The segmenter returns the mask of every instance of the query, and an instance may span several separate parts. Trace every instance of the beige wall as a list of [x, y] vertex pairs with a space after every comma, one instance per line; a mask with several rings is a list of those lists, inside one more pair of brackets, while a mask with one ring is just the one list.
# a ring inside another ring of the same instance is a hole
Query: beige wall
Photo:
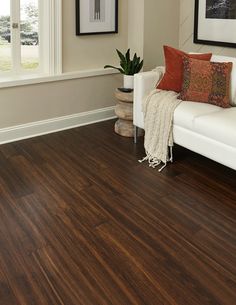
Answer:
[[0, 89], [0, 128], [6, 127], [63, 116], [106, 107], [114, 105], [114, 89], [120, 85], [120, 76], [116, 74], [117, 75], [111, 75], [62, 81], [10, 88]]
[[145, 26], [144, 33], [144, 52], [145, 64], [144, 66], [145, 70], [151, 69], [159, 65], [164, 63], [163, 53], [162, 46], [165, 44], [170, 45], [174, 47], [178, 47], [179, 39], [179, 0], [145, 0], [145, 11], [144, 22]]
[[117, 64], [118, 62], [115, 50], [117, 48], [123, 50], [127, 49], [128, 35], [128, 0], [119, 0], [119, 30], [118, 34], [113, 34], [86, 36], [75, 36], [75, 0], [63, 0], [63, 72], [67, 72], [80, 70], [101, 68], [106, 64]]
[[196, 44], [193, 43], [193, 39], [194, 17], [194, 5], [195, 1], [193, 0], [180, 0], [180, 34], [179, 47], [187, 52], [212, 52], [215, 54], [230, 56], [231, 56], [235, 57], [236, 55], [235, 49], [231, 48], [225, 48], [221, 47], [204, 45]]
[[128, 0], [128, 45], [130, 49], [131, 49], [133, 53], [135, 52], [142, 58], [143, 58], [144, 52], [144, 11], [145, 7], [144, 6], [144, 1], [146, 0]]

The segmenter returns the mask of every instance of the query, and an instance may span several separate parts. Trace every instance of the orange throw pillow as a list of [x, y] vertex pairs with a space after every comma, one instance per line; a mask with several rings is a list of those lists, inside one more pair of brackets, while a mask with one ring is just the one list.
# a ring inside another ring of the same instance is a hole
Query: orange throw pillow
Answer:
[[207, 61], [211, 61], [210, 60], [212, 56], [212, 53], [202, 54], [188, 54], [182, 51], [168, 46], [164, 46], [165, 63], [166, 71], [162, 79], [158, 85], [157, 84], [157, 89], [168, 90], [179, 92], [181, 91], [183, 79], [183, 57], [186, 56], [190, 58], [198, 59]]
[[187, 101], [193, 101], [213, 104], [220, 107], [226, 108], [230, 107], [230, 82], [232, 66], [232, 62], [208, 62], [184, 57], [184, 76], [182, 90], [179, 99]]

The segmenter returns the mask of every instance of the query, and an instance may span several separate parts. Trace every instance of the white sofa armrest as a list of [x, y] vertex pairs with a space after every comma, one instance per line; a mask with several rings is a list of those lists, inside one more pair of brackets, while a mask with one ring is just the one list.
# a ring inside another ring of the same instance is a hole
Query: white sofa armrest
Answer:
[[139, 73], [134, 76], [134, 97], [133, 118], [133, 122], [135, 126], [142, 128], [144, 127], [143, 122], [142, 104], [143, 100], [155, 87], [158, 81], [162, 78], [165, 68], [163, 67], [159, 67], [155, 69], [156, 70], [145, 72]]

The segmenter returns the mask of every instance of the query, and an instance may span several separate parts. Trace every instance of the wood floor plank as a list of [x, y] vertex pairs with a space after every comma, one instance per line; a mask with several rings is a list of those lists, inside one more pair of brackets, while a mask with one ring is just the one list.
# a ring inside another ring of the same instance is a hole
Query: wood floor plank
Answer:
[[143, 142], [141, 138], [136, 146], [132, 140], [114, 134], [114, 120], [0, 146], [0, 305], [235, 305], [236, 295], [236, 172], [178, 146], [174, 147], [175, 161], [161, 173], [137, 162], [144, 154]]
[[[172, 304], [178, 303], [191, 304], [198, 304], [200, 301], [204, 304], [220, 304], [209, 292], [202, 284], [191, 276], [185, 267], [178, 264], [172, 259], [168, 258], [162, 261], [156, 262], [152, 260], [148, 261], [152, 264], [147, 264], [148, 260], [142, 264], [139, 263], [139, 259], [129, 254], [129, 250], [125, 247], [125, 234], [113, 226], [103, 225], [98, 229], [103, 238], [108, 244], [111, 243], [115, 249], [113, 252], [117, 257], [117, 253], [123, 253], [128, 257], [131, 262], [138, 266], [140, 272], [143, 272], [150, 281], [149, 287], [154, 286], [153, 290], [156, 291], [156, 295], [163, 296]], [[166, 300], [161, 299], [160, 304], [165, 304]], [[171, 284], [169, 281], [170, 277], [174, 279]], [[125, 263], [120, 262], [121, 265]], [[110, 251], [112, 253], [112, 247]], [[158, 303], [158, 299], [156, 296], [157, 301]]]
[[0, 268], [0, 298], [1, 304], [15, 305], [19, 305], [19, 303], [16, 298], [11, 288], [10, 287], [7, 279]]
[[180, 264], [182, 264], [192, 275], [196, 279], [201, 282], [204, 287], [208, 287], [209, 292], [213, 294], [216, 298], [220, 304], [226, 304], [230, 305], [235, 303], [235, 298], [236, 284], [235, 279], [231, 279], [232, 274], [230, 274], [221, 266], [215, 261], [212, 261], [207, 252], [203, 253], [199, 253], [199, 249], [193, 247], [191, 250], [183, 248], [176, 257]]
[[1, 178], [10, 190], [11, 194], [18, 198], [25, 196], [32, 193], [33, 191], [30, 181], [25, 175], [23, 170], [22, 169], [18, 171], [17, 171], [11, 163], [10, 158], [6, 159], [0, 151], [0, 176]]
[[25, 254], [23, 255], [15, 249], [11, 247], [5, 243], [4, 247], [1, 241], [0, 263], [0, 267], [3, 273], [3, 277], [1, 277], [1, 281], [6, 280], [5, 288], [2, 292], [0, 296], [0, 304], [12, 304], [10, 303], [4, 303], [4, 299], [7, 299], [9, 296], [9, 289], [13, 292], [14, 296], [8, 299], [14, 304], [20, 305], [37, 304], [44, 305], [59, 304], [58, 299], [49, 285], [45, 285], [45, 279], [42, 273], [39, 268], [37, 268], [30, 256]]
[[54, 242], [55, 247], [41, 249], [37, 251], [36, 258], [40, 263], [45, 272], [51, 280], [61, 299], [70, 304], [110, 304], [114, 304], [143, 304], [139, 302], [137, 303], [134, 292], [130, 291], [129, 284], [124, 282], [110, 265], [96, 252], [94, 244], [100, 245], [95, 236], [79, 223], [80, 230], [76, 230], [71, 227], [72, 216], [60, 215], [61, 223], [64, 230], [66, 230], [66, 223], [77, 237], [72, 244], [68, 239], [62, 239]]

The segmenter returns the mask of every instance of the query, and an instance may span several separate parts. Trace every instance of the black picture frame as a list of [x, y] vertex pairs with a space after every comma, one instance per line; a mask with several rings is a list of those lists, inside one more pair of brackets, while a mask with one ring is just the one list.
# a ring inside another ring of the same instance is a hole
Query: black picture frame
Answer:
[[[117, 34], [118, 32], [118, 13], [119, 7], [118, 0], [113, 0], [115, 1], [114, 18], [114, 30], [104, 31], [100, 31], [82, 32], [81, 29], [81, 17], [80, 19], [81, 10], [80, 3], [81, 5], [81, 0], [76, 0], [76, 35], [79, 36], [90, 35], [94, 35], [113, 34]], [[89, 4], [89, 1], [87, 0], [88, 2]]]
[[[197, 44], [209, 45], [226, 47], [235, 48], [236, 48], [236, 41], [235, 39], [235, 43], [225, 41], [211, 40], [211, 37], [208, 38], [210, 39], [199, 39], [199, 30], [198, 32], [199, 26], [199, 2], [202, 0], [195, 0], [195, 4], [194, 19], [194, 37], [193, 42]], [[235, 30], [231, 32], [234, 33], [235, 33], [236, 29], [235, 27]], [[222, 27], [223, 32], [224, 31], [224, 27]]]

